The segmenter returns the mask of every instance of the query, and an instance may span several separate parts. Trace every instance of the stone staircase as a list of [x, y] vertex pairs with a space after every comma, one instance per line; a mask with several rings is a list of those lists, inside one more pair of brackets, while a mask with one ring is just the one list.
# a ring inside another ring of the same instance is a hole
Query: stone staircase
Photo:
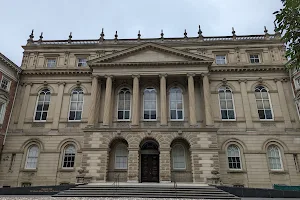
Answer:
[[233, 195], [224, 191], [212, 186], [201, 186], [194, 184], [178, 184], [177, 186], [173, 184], [119, 184], [121, 185], [113, 184], [98, 184], [100, 185], [93, 184], [89, 184], [85, 185], [79, 185], [75, 187], [61, 192], [52, 197], [122, 197], [145, 198], [166, 198], [197, 199], [241, 199]]

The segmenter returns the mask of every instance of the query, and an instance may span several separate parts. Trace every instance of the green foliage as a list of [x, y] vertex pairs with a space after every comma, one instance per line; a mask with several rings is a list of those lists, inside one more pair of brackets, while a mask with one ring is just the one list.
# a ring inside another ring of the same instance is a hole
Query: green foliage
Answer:
[[273, 13], [274, 14], [276, 15], [275, 23], [276, 25], [275, 30], [276, 32], [280, 32], [282, 35], [282, 40], [286, 43], [287, 47], [286, 56], [291, 64], [287, 65], [287, 68], [299, 68], [300, 66], [300, 0], [281, 0], [283, 5], [283, 8]]

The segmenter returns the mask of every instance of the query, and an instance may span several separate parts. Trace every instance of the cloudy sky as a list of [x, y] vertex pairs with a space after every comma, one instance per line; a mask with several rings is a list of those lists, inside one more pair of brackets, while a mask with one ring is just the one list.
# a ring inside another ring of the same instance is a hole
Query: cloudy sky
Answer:
[[34, 31], [35, 39], [38, 39], [40, 32], [44, 32], [44, 40], [51, 39], [67, 39], [70, 31], [73, 31], [73, 39], [98, 39], [102, 28], [104, 28], [105, 38], [113, 38], [116, 30], [118, 31], [119, 38], [136, 38], [138, 30], [141, 30], [142, 37], [160, 37], [160, 32], [163, 28], [166, 37], [182, 37], [185, 28], [189, 36], [196, 36], [200, 23], [204, 36], [220, 36], [231, 35], [231, 28], [234, 27], [237, 35], [250, 34], [263, 34], [263, 27], [267, 26], [269, 33], [273, 33], [274, 26], [273, 25], [274, 17], [272, 13], [281, 8], [281, 0], [83, 0], [6, 0], [8, 1], [1, 0], [0, 23], [1, 28], [0, 35], [0, 51], [17, 64], [21, 64], [23, 48], [20, 46], [25, 45], [32, 28]]

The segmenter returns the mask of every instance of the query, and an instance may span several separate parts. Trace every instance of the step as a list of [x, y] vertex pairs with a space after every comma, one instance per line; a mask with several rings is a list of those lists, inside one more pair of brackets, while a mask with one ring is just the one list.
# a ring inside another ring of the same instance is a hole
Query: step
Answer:
[[75, 192], [91, 192], [89, 193], [96, 192], [116, 192], [114, 191], [123, 192], [128, 192], [135, 193], [144, 192], [163, 193], [174, 192], [189, 193], [193, 193], [210, 194], [212, 193], [217, 194], [217, 193], [222, 194], [227, 193], [223, 191], [191, 191], [173, 190], [167, 190], [163, 191], [155, 190], [128, 190], [118, 189], [115, 189], [111, 190], [68, 190], [63, 192], [70, 192], [68, 193]]
[[191, 199], [216, 199], [214, 200], [221, 199], [225, 199], [229, 200], [230, 199], [235, 200], [240, 199], [240, 198], [232, 196], [225, 197], [213, 196], [207, 196], [191, 195], [187, 196], [175, 195], [163, 195], [165, 196], [155, 195], [151, 196], [147, 195], [132, 195], [128, 194], [124, 195], [118, 194], [112, 195], [108, 195], [102, 194], [104, 195], [83, 195], [85, 196], [79, 195], [55, 195], [52, 197], [127, 197], [144, 198], [168, 198], [175, 199], [173, 198]]
[[166, 185], [140, 185], [136, 186], [126, 185], [115, 186], [109, 185], [79, 185], [75, 187], [61, 192], [52, 197], [125, 197], [148, 198], [169, 198], [202, 199], [241, 199], [231, 194], [212, 186], [198, 186], [182, 185], [175, 188], [171, 184]]

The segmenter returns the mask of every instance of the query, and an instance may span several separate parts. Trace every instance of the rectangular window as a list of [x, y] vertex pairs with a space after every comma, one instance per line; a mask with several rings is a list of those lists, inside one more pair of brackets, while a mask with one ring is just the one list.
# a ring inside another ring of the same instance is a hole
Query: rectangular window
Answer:
[[10, 87], [10, 85], [11, 81], [7, 78], [3, 76], [1, 82], [1, 88], [7, 91], [9, 91]]
[[295, 165], [296, 171], [299, 172], [300, 171], [299, 168], [298, 159], [297, 154], [293, 154], [293, 157]]
[[296, 81], [298, 87], [300, 87], [300, 78], [297, 78]]
[[12, 170], [12, 167], [15, 160], [16, 154], [14, 153], [12, 153], [11, 159], [9, 167], [9, 170]]
[[79, 67], [83, 67], [87, 66], [87, 59], [85, 58], [78, 58], [78, 61], [77, 66]]
[[241, 164], [240, 157], [236, 157], [230, 156], [232, 157], [228, 157], [229, 170], [230, 169], [241, 169]]
[[216, 55], [216, 64], [222, 64], [220, 65], [225, 64], [226, 64], [226, 56], [224, 55]]
[[3, 124], [4, 118], [5, 116], [6, 104], [2, 103], [0, 103], [0, 124]]
[[56, 59], [54, 58], [48, 58], [47, 61], [47, 67], [52, 68], [52, 67], [56, 67]]
[[250, 57], [250, 63], [260, 63], [259, 55], [257, 54], [251, 54]]
[[116, 156], [115, 167], [115, 169], [127, 169], [127, 156]]

